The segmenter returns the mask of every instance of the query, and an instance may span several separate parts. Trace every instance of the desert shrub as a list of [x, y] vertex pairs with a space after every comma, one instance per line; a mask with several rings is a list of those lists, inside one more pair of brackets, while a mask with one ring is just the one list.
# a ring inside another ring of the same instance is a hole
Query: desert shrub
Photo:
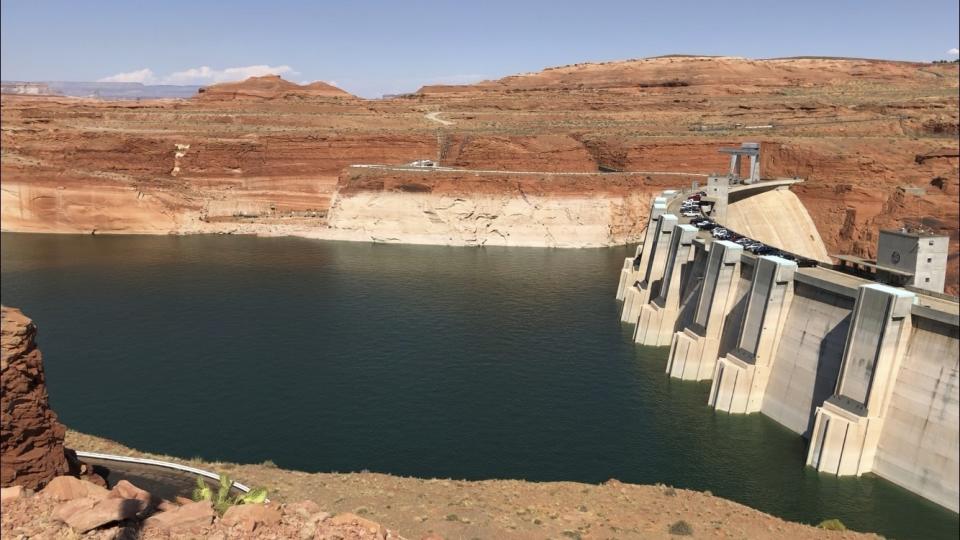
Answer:
[[821, 521], [816, 527], [827, 530], [838, 531], [846, 531], [847, 529], [845, 525], [838, 519], [834, 518]]
[[672, 524], [668, 529], [669, 534], [679, 536], [689, 536], [693, 535], [693, 529], [691, 525], [684, 520], [680, 520]]

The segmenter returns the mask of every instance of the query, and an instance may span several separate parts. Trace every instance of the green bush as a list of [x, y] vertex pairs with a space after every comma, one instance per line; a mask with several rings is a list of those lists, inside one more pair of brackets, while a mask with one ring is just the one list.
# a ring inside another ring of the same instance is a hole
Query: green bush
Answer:
[[192, 498], [195, 501], [211, 501], [214, 508], [218, 513], [223, 514], [230, 507], [235, 505], [246, 504], [261, 503], [266, 500], [267, 492], [266, 488], [261, 487], [252, 489], [248, 492], [235, 497], [230, 495], [230, 490], [233, 484], [232, 478], [225, 474], [221, 474], [219, 478], [219, 486], [216, 493], [207, 485], [202, 476], [197, 477], [196, 485], [193, 491]]
[[674, 523], [670, 526], [668, 530], [669, 534], [679, 536], [689, 536], [693, 535], [693, 529], [691, 525], [683, 520], [681, 520]]
[[847, 529], [845, 525], [838, 519], [833, 518], [821, 521], [816, 527], [827, 530], [838, 531], [846, 531]]

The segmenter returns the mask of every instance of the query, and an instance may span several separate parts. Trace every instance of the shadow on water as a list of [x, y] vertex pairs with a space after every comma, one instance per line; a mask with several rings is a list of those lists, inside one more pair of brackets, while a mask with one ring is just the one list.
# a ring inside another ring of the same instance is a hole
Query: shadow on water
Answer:
[[240, 462], [272, 460], [282, 467], [314, 471], [370, 470], [419, 477], [508, 478], [601, 482], [610, 478], [704, 490], [789, 519], [813, 523], [836, 517], [852, 528], [899, 538], [954, 538], [958, 516], [874, 476], [837, 479], [802, 467], [806, 441], [763, 416], [716, 413], [706, 406], [709, 384], [672, 382], [664, 373], [667, 349], [635, 348], [613, 297], [626, 249], [575, 250], [401, 246], [235, 237], [81, 237], [4, 234], [2, 240], [2, 301], [21, 308], [38, 323], [53, 406], [68, 426], [154, 452]]

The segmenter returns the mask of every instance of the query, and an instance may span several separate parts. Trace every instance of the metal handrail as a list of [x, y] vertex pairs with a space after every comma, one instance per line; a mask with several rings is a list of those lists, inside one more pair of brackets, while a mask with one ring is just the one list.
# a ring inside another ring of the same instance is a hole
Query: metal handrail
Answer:
[[[76, 451], [77, 456], [110, 461], [115, 461], [133, 463], [157, 466], [175, 470], [197, 474], [215, 480], [219, 480], [219, 475], [212, 472], [194, 467], [179, 464], [160, 460], [99, 453], [95, 452]], [[243, 484], [233, 481], [232, 486], [246, 493], [250, 491], [250, 488]]]

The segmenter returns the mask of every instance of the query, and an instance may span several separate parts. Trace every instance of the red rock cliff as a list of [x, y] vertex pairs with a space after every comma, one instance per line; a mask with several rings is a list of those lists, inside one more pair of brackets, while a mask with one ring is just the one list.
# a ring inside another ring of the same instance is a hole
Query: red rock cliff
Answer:
[[2, 357], [0, 361], [0, 376], [2, 419], [2, 431], [0, 435], [0, 483], [3, 487], [18, 485], [35, 489], [42, 487], [56, 476], [68, 474], [70, 467], [63, 443], [66, 428], [59, 423], [56, 414], [50, 409], [41, 354], [35, 343], [36, 327], [19, 309], [2, 306]]

